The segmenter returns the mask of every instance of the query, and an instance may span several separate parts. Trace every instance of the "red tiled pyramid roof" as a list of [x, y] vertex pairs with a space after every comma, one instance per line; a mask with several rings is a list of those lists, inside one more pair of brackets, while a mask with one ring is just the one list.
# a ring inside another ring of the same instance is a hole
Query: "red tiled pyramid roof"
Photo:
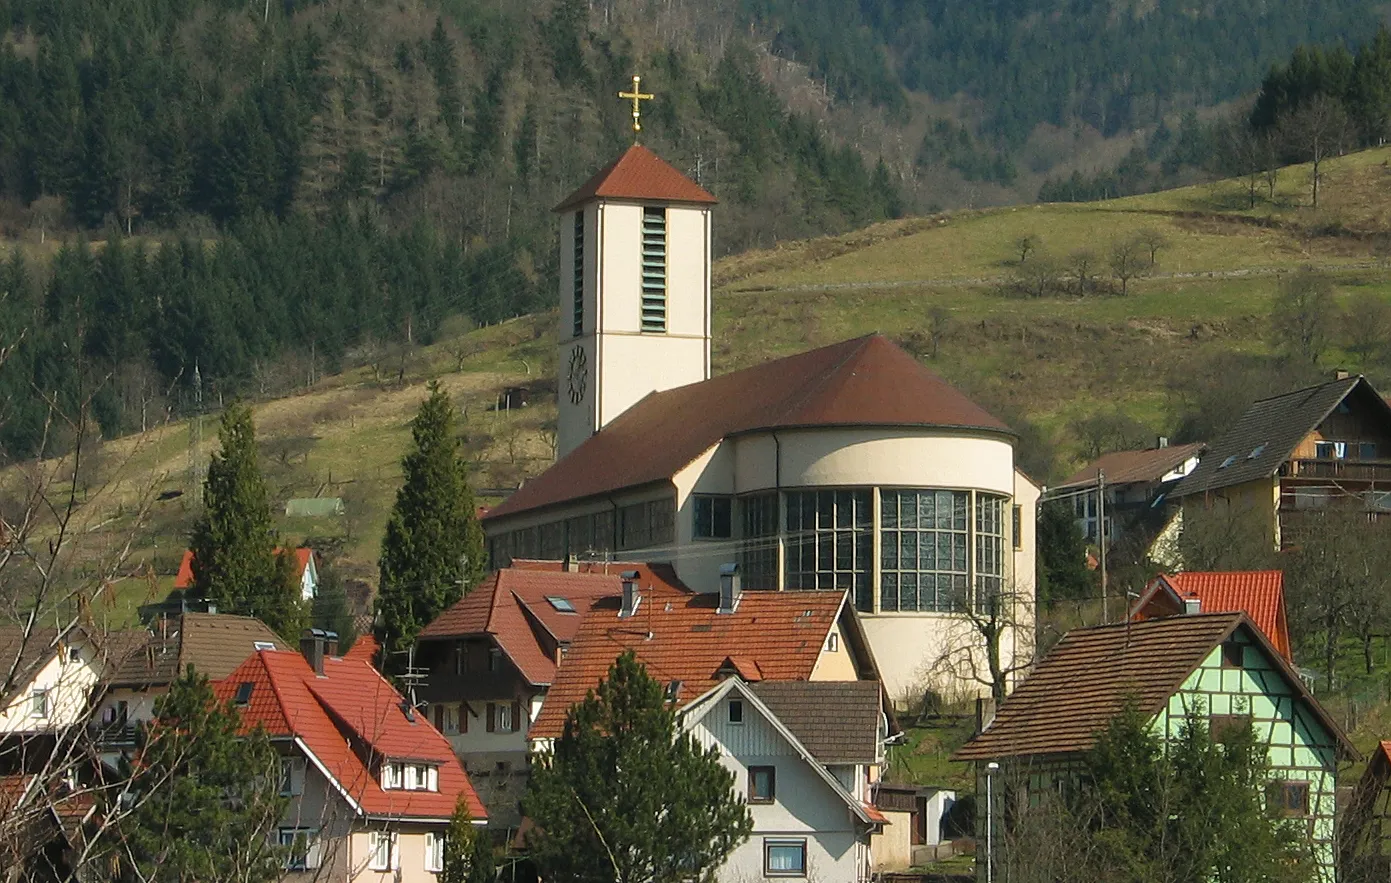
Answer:
[[1245, 612], [1281, 655], [1289, 662], [1292, 658], [1283, 591], [1283, 572], [1278, 570], [1259, 571], [1187, 572], [1170, 575], [1161, 575], [1153, 579], [1135, 606], [1132, 619], [1141, 620], [1184, 614], [1184, 598], [1196, 595], [1203, 613]]
[[[299, 737], [351, 800], [368, 816], [387, 818], [448, 819], [462, 794], [474, 819], [484, 818], [487, 813], [447, 741], [421, 713], [408, 720], [402, 708], [403, 697], [365, 661], [326, 657], [323, 677], [318, 677], [301, 654], [287, 651], [259, 651], [223, 681], [213, 685], [219, 702], [235, 698], [242, 683], [252, 684], [249, 702], [240, 709], [244, 729], [261, 725], [272, 736]], [[386, 758], [433, 762], [439, 767], [439, 791], [385, 790], [362, 758], [373, 752]]]
[[648, 395], [537, 478], [529, 482], [489, 513], [489, 519], [669, 479], [723, 438], [751, 432], [799, 428], [842, 426], [924, 427], [974, 430], [1013, 435], [1009, 428], [882, 335], [872, 335], [827, 346], [685, 386]]
[[718, 201], [712, 195], [644, 146], [634, 144], [611, 164], [598, 172], [552, 210], [563, 212], [596, 198], [622, 199], [698, 204], [713, 204]]
[[664, 683], [681, 681], [678, 705], [699, 697], [717, 684], [717, 674], [736, 647], [741, 661], [756, 668], [764, 681], [808, 680], [845, 601], [843, 592], [744, 592], [734, 613], [718, 614], [718, 594], [689, 594], [641, 581], [641, 601], [634, 616], [619, 619], [619, 598], [599, 599], [583, 619], [529, 735], [533, 738], [552, 738], [560, 735], [568, 711], [604, 678], [618, 655], [632, 649], [652, 677]]

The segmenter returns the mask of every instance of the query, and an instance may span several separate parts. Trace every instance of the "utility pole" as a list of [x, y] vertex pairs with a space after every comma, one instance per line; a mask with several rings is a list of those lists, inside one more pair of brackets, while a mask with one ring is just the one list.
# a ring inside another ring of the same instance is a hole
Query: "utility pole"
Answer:
[[1104, 470], [1098, 470], [1097, 506], [1099, 561], [1101, 592], [1103, 608], [1103, 623], [1110, 623], [1107, 566], [1107, 538], [1105, 508], [1105, 479]]

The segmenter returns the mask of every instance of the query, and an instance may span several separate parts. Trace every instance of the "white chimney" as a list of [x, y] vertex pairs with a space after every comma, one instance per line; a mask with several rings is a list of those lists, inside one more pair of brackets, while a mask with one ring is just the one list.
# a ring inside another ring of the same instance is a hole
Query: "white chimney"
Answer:
[[720, 593], [718, 614], [732, 614], [737, 608], [742, 592], [738, 563], [727, 563], [720, 566]]
[[1202, 613], [1201, 600], [1197, 595], [1189, 595], [1184, 598], [1184, 614], [1190, 615]]
[[1162, 449], [1169, 447], [1170, 442], [1169, 438], [1165, 436], [1159, 436], [1157, 439], [1157, 448]]
[[620, 574], [622, 585], [622, 600], [619, 614], [620, 618], [631, 617], [636, 611], [641, 599], [638, 593], [637, 582], [639, 576], [637, 571], [625, 571]]

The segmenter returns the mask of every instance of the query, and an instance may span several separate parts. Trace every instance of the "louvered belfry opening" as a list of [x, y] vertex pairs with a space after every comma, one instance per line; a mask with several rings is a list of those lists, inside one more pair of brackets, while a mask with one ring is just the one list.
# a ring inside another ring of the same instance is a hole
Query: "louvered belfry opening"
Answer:
[[642, 300], [641, 331], [661, 333], [666, 331], [666, 292], [667, 288], [666, 235], [666, 208], [643, 208], [642, 237]]
[[584, 283], [585, 213], [582, 207], [575, 212], [574, 220], [573, 292], [573, 337], [579, 337], [583, 334], [584, 314]]

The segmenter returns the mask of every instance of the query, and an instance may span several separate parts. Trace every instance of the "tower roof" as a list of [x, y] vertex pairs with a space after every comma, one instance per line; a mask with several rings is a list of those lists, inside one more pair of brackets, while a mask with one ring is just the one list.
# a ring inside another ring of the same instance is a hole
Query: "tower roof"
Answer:
[[646, 147], [634, 144], [612, 163], [597, 173], [552, 210], [562, 213], [596, 198], [625, 199], [701, 204], [713, 204], [718, 201], [708, 192]]
[[846, 341], [680, 387], [649, 394], [489, 513], [489, 519], [669, 479], [722, 438], [760, 431], [831, 427], [914, 427], [1014, 435], [1008, 427], [883, 336], [873, 335]]

